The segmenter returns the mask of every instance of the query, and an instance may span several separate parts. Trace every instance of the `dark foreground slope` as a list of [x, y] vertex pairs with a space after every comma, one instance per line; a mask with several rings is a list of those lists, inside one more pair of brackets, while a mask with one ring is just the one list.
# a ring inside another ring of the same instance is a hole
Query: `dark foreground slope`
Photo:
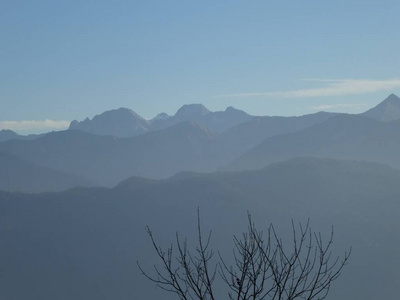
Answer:
[[[166, 180], [149, 180], [141, 178], [132, 178], [111, 189], [98, 188], [69, 190], [65, 192], [30, 195], [0, 192], [0, 269], [0, 299], [78, 299], [176, 299], [159, 289], [142, 277], [136, 265], [136, 260], [140, 260], [144, 268], [151, 270], [151, 263], [156, 261], [144, 229], [145, 225], [150, 225], [156, 238], [165, 249], [174, 238], [176, 230], [189, 237], [189, 245], [195, 241], [195, 222], [196, 208], [200, 206], [204, 231], [213, 230], [213, 246], [229, 257], [232, 234], [242, 233], [246, 227], [246, 211], [250, 211], [260, 229], [272, 222], [284, 239], [290, 231], [290, 219], [305, 222], [310, 216], [312, 228], [328, 235], [333, 224], [335, 232], [334, 252], [340, 254], [352, 246], [353, 252], [350, 263], [332, 288], [329, 299], [397, 299], [398, 294], [400, 258], [398, 252], [400, 245], [400, 172], [381, 165], [310, 158], [306, 159], [296, 159], [253, 172], [201, 174], [183, 173]], [[219, 298], [227, 298], [224, 292]]]

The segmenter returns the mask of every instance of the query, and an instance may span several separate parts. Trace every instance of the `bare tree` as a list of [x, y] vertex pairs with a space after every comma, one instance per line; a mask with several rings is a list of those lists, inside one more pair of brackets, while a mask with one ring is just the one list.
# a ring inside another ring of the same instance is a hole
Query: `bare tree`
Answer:
[[151, 276], [138, 264], [142, 274], [164, 290], [175, 293], [181, 299], [214, 300], [213, 284], [217, 274], [221, 277], [228, 287], [228, 296], [230, 300], [270, 299], [275, 300], [310, 299], [325, 299], [333, 282], [340, 276], [343, 267], [347, 264], [351, 251], [345, 252], [343, 258], [332, 256], [331, 249], [333, 241], [333, 228], [328, 241], [324, 243], [320, 233], [312, 232], [308, 220], [304, 227], [301, 223], [296, 227], [292, 220], [292, 241], [289, 247], [285, 246], [272, 224], [267, 229], [265, 237], [262, 231], [258, 231], [248, 214], [248, 230], [239, 237], [233, 236], [233, 265], [228, 265], [222, 255], [218, 252], [218, 261], [211, 265], [215, 252], [210, 248], [211, 230], [204, 240], [201, 230], [200, 217], [198, 211], [197, 220], [198, 243], [193, 254], [188, 250], [186, 238], [182, 242], [177, 232], [176, 237], [176, 255], [172, 245], [165, 251], [157, 244], [150, 228], [146, 228], [156, 252], [162, 263], [162, 268], [154, 266], [155, 275]]

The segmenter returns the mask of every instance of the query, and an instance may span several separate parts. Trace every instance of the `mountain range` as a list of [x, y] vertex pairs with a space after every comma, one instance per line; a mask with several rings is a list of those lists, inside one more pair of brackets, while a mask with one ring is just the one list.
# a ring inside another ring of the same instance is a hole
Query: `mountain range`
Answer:
[[[90, 120], [82, 122], [72, 122], [69, 130], [49, 133], [45, 135], [24, 138], [20, 136], [0, 143], [0, 151], [21, 159], [35, 167], [60, 172], [81, 180], [75, 181], [77, 185], [85, 185], [85, 181], [97, 185], [110, 187], [131, 176], [140, 176], [157, 179], [169, 177], [181, 171], [211, 172], [219, 170], [228, 170], [237, 171], [260, 168], [271, 163], [299, 156], [310, 156], [373, 161], [387, 164], [396, 167], [400, 167], [398, 133], [400, 129], [400, 120], [388, 121], [388, 113], [392, 107], [400, 107], [400, 100], [396, 95], [391, 95], [374, 108], [362, 114], [354, 115], [321, 112], [297, 117], [254, 117], [233, 108], [228, 108], [223, 112], [211, 112], [201, 105], [185, 105], [172, 117], [163, 114], [150, 121], [145, 120], [130, 110], [122, 109], [106, 112]], [[16, 190], [16, 186], [7, 187], [4, 183], [2, 189], [7, 190]], [[42, 189], [37, 187], [38, 192], [56, 184], [45, 184]], [[84, 126], [85, 130], [71, 129], [75, 126]], [[5, 134], [13, 136], [13, 132], [1, 131]], [[58, 176], [54, 173], [54, 182], [59, 181]], [[20, 190], [25, 190], [21, 180]], [[394, 118], [396, 114], [392, 113], [390, 118]], [[121, 126], [127, 130], [121, 132]], [[118, 137], [127, 135], [131, 137]]]
[[225, 111], [211, 112], [207, 108], [200, 104], [183, 105], [174, 116], [170, 116], [164, 113], [159, 114], [154, 118], [150, 120], [146, 120], [130, 109], [124, 108], [108, 111], [96, 116], [91, 120], [88, 118], [81, 122], [75, 120], [71, 122], [69, 130], [79, 130], [98, 135], [110, 135], [118, 137], [130, 137], [142, 134], [146, 132], [164, 129], [185, 121], [195, 122], [212, 130], [217, 132], [225, 130], [246, 121], [250, 120], [253, 117], [246, 113], [229, 106]]
[[69, 130], [51, 133], [31, 141], [17, 140], [12, 140], [0, 143], [0, 151], [15, 155], [36, 165], [68, 173], [72, 175], [84, 177], [99, 185], [112, 186], [132, 175], [154, 178], [165, 178], [173, 175], [178, 172], [188, 170], [206, 172], [215, 171], [230, 163], [236, 158], [262, 141], [266, 137], [284, 132], [298, 130], [324, 121], [333, 115], [320, 113], [301, 117], [291, 117], [287, 118], [273, 117], [259, 117], [219, 134], [194, 122], [182, 122], [164, 129], [128, 138], [120, 138], [103, 135], [95, 135], [76, 130]]
[[[152, 119], [146, 120], [132, 110], [127, 108], [121, 108], [104, 112], [96, 116], [91, 119], [87, 118], [82, 121], [73, 120], [70, 124], [69, 129], [82, 131], [98, 135], [109, 135], [119, 137], [129, 137], [139, 135], [151, 131], [158, 130], [186, 121], [190, 121], [195, 122], [216, 132], [222, 132], [253, 120], [254, 124], [268, 120], [270, 120], [272, 127], [279, 120], [288, 120], [292, 118], [302, 119], [302, 117], [288, 117], [252, 116], [243, 111], [230, 107], [223, 111], [211, 112], [201, 104], [190, 104], [182, 106], [172, 117], [165, 113], [161, 113]], [[391, 94], [383, 101], [376, 106], [361, 114], [368, 117], [381, 121], [391, 121], [400, 119], [400, 101], [397, 95]], [[43, 135], [20, 135], [10, 130], [4, 129], [0, 131], [0, 142], [12, 139], [18, 139], [31, 140], [39, 137]], [[324, 114], [336, 115], [338, 113], [331, 113], [319, 112], [320, 116]], [[284, 121], [279, 126], [288, 126]], [[274, 132], [275, 135], [280, 132]], [[286, 133], [284, 129], [282, 133]]]
[[[129, 137], [145, 133], [145, 132], [163, 129], [185, 121], [195, 122], [210, 129], [215, 132], [222, 132], [241, 124], [248, 122], [255, 118], [243, 111], [230, 107], [223, 111], [212, 112], [204, 106], [200, 104], [183, 105], [172, 117], [165, 113], [161, 113], [151, 120], [146, 120], [130, 109], [124, 108], [108, 111], [96, 116], [91, 120], [88, 118], [80, 122], [75, 120], [71, 122], [69, 129], [75, 130], [79, 130], [98, 135], [110, 135], [118, 137]], [[400, 100], [396, 95], [392, 94], [375, 107], [361, 114], [362, 115], [381, 121], [392, 121], [400, 118]], [[272, 131], [273, 135], [286, 132], [300, 128], [304, 128], [310, 118], [294, 117], [285, 118], [280, 117], [259, 116], [252, 122], [269, 122], [266, 130]], [[327, 113], [322, 112], [318, 115], [322, 119], [326, 119]], [[290, 122], [291, 119], [297, 119], [297, 121]], [[281, 128], [281, 131], [275, 129], [273, 128]], [[328, 115], [335, 115], [333, 112]], [[269, 129], [271, 125], [273, 129]]]

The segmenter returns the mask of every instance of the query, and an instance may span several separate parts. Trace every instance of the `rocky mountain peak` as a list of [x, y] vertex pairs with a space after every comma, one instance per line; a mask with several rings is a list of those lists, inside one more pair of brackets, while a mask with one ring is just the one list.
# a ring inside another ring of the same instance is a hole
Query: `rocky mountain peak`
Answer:
[[400, 99], [397, 95], [393, 94], [391, 94], [383, 101], [376, 106], [365, 112], [362, 114], [368, 117], [382, 121], [392, 121], [400, 119]]

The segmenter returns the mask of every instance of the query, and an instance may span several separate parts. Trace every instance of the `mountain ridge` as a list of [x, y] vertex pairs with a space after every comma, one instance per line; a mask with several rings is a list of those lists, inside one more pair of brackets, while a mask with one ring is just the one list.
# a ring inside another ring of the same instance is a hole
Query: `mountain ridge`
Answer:
[[23, 140], [33, 140], [42, 136], [46, 134], [37, 134], [21, 135], [11, 130], [7, 129], [3, 129], [1, 130], [0, 131], [0, 142], [2, 142], [14, 139]]
[[[315, 114], [309, 114], [301, 116], [286, 117], [274, 116], [252, 116], [243, 111], [236, 109], [230, 106], [223, 111], [210, 112], [203, 104], [188, 104], [182, 106], [172, 117], [165, 113], [160, 113], [154, 118], [147, 120], [142, 117], [132, 110], [127, 108], [120, 108], [107, 111], [95, 116], [91, 119], [87, 118], [82, 121], [72, 120], [68, 129], [75, 130], [80, 130], [99, 135], [111, 135], [119, 137], [127, 137], [139, 135], [149, 131], [159, 130], [176, 124], [182, 121], [194, 121], [215, 131], [220, 132], [224, 132], [249, 121], [255, 118], [299, 118]], [[383, 121], [388, 121], [395, 120], [400, 118], [400, 98], [393, 93], [374, 107], [360, 114], [365, 116]], [[45, 134], [35, 135], [20, 135], [10, 130], [4, 129], [0, 131], [0, 142], [6, 141], [12, 139], [32, 140]], [[185, 111], [194, 113], [194, 118], [190, 116], [191, 114], [184, 113]], [[326, 112], [317, 112], [324, 114], [329, 114]]]
[[[171, 116], [165, 113], [161, 113], [152, 119], [146, 120], [132, 110], [125, 108], [121, 108], [117, 110], [106, 111], [99, 115], [97, 115], [91, 120], [88, 118], [80, 122], [75, 120], [71, 122], [69, 129], [80, 130], [99, 135], [113, 135], [119, 137], [127, 137], [136, 136], [147, 132], [164, 129], [182, 122], [191, 121], [198, 123], [214, 131], [223, 131], [236, 125], [251, 119], [253, 117], [243, 111], [230, 107], [223, 111], [212, 112], [201, 104], [187, 104], [179, 108], [175, 115]], [[125, 122], [121, 121], [125, 119]]]
[[223, 155], [214, 145], [217, 135], [205, 127], [193, 122], [180, 122], [175, 125], [159, 131], [154, 131], [128, 138], [119, 138], [112, 136], [100, 136], [77, 130], [68, 130], [51, 133], [33, 141], [27, 141], [11, 140], [0, 144], [0, 151], [11, 153], [36, 164], [54, 169], [81, 175], [100, 185], [111, 186], [133, 175], [155, 178], [164, 178], [183, 170], [213, 171]]
[[54, 192], [65, 190], [79, 186], [96, 186], [92, 182], [80, 176], [34, 164], [19, 157], [18, 156], [7, 153], [0, 152], [0, 190], [6, 191], [34, 193], [47, 192], [51, 191]]

